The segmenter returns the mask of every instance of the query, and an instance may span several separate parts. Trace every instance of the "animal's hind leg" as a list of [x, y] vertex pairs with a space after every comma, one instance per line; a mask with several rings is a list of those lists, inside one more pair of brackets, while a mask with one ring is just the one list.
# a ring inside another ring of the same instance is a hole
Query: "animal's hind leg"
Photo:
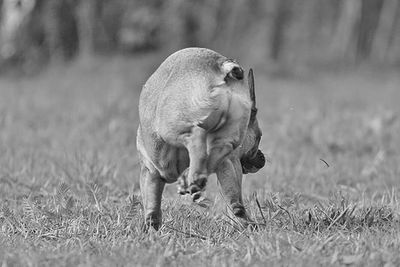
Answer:
[[140, 185], [145, 216], [146, 229], [151, 225], [154, 229], [158, 230], [162, 222], [161, 206], [161, 202], [162, 194], [165, 184], [157, 170], [150, 171], [145, 165], [146, 164], [141, 163]]
[[211, 173], [215, 172], [217, 168], [221, 165], [224, 159], [233, 151], [233, 147], [231, 143], [222, 142], [224, 143], [215, 142], [215, 144], [211, 145], [211, 151], [210, 149], [207, 165], [208, 172]]
[[242, 225], [247, 225], [250, 220], [249, 219], [245, 210], [242, 199], [242, 194], [241, 190], [242, 184], [242, 172], [240, 162], [238, 159], [232, 158], [227, 158], [217, 167], [217, 177], [221, 187], [223, 194], [227, 201], [234, 215], [241, 220]]
[[190, 161], [189, 165], [189, 169], [182, 174], [180, 178], [180, 184], [188, 185], [186, 192], [191, 194], [194, 200], [198, 199], [201, 195], [201, 191], [205, 188], [207, 181], [208, 176], [207, 167], [207, 146], [206, 139], [207, 135], [206, 131], [202, 128], [198, 127], [194, 127], [190, 136], [185, 139], [185, 144], [189, 154]]

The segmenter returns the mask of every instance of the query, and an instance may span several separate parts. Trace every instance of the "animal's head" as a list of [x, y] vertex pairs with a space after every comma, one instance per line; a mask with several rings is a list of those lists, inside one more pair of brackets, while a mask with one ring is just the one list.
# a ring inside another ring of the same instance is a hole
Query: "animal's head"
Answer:
[[256, 172], [260, 169], [265, 165], [265, 158], [263, 154], [259, 148], [259, 144], [261, 139], [262, 133], [259, 127], [257, 117], [256, 99], [255, 92], [253, 71], [250, 68], [248, 76], [248, 82], [252, 104], [250, 120], [249, 121], [247, 133], [243, 143], [242, 155], [240, 160], [242, 167], [243, 174]]

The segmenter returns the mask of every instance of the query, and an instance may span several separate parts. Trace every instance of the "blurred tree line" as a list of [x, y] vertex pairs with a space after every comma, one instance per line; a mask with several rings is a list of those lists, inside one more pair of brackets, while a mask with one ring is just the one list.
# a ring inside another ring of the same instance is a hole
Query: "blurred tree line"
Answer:
[[201, 46], [213, 48], [232, 55], [245, 55], [249, 60], [259, 62], [272, 61], [280, 64], [341, 63], [356, 65], [363, 62], [372, 63], [394, 64], [400, 62], [400, 0], [202, 0], [10, 0], [0, 0], [0, 71], [16, 65], [27, 70], [36, 69], [55, 61], [66, 61], [76, 58], [89, 58], [97, 54], [105, 54], [118, 52], [133, 53], [166, 49], [171, 51], [188, 46]]

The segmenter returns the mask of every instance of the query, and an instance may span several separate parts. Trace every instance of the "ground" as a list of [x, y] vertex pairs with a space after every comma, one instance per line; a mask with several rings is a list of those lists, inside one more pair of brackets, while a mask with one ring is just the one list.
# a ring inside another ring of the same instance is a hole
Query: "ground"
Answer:
[[7, 77], [0, 78], [0, 259], [2, 266], [112, 266], [117, 265], [170, 266], [246, 266], [250, 265], [297, 266], [342, 265], [373, 266], [400, 266], [400, 199], [400, 134], [400, 77], [396, 71], [367, 69], [331, 73], [326, 71], [273, 75], [261, 67], [255, 68], [259, 120], [263, 133], [261, 147], [268, 159], [266, 166], [256, 174], [246, 176], [243, 185], [246, 206], [256, 225], [245, 230], [229, 213], [216, 185], [215, 177], [210, 178], [207, 191], [208, 201], [198, 205], [176, 194], [176, 185], [168, 186], [163, 199], [163, 227], [157, 232], [144, 232], [135, 141], [138, 120], [137, 105], [141, 86], [160, 62], [159, 57], [144, 57], [129, 58], [99, 58], [90, 63], [73, 63], [67, 66], [55, 66], [38, 76], [25, 78]]

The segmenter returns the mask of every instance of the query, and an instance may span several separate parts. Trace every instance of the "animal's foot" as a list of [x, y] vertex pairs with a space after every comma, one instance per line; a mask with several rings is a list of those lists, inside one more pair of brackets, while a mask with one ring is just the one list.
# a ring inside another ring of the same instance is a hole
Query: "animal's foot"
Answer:
[[257, 224], [248, 216], [246, 211], [243, 205], [239, 203], [236, 203], [231, 206], [232, 211], [236, 218], [243, 228], [248, 228], [252, 230], [258, 229], [257, 228]]
[[194, 181], [189, 185], [188, 190], [189, 194], [191, 194], [193, 202], [194, 201], [199, 200], [202, 195], [202, 192], [203, 190], [204, 192], [207, 181], [207, 176], [205, 175], [198, 175]]
[[161, 225], [161, 213], [157, 214], [158, 213], [149, 213], [145, 218], [144, 224], [142, 228], [143, 232], [147, 232], [152, 228], [157, 231], [158, 231]]
[[189, 194], [192, 196], [193, 201], [195, 201], [199, 199], [202, 195], [202, 191], [204, 191], [207, 181], [207, 175], [201, 174], [195, 174], [195, 176], [192, 182], [188, 186], [188, 169], [186, 169], [181, 175], [178, 179], [178, 184], [177, 188], [178, 193], [182, 195]]

